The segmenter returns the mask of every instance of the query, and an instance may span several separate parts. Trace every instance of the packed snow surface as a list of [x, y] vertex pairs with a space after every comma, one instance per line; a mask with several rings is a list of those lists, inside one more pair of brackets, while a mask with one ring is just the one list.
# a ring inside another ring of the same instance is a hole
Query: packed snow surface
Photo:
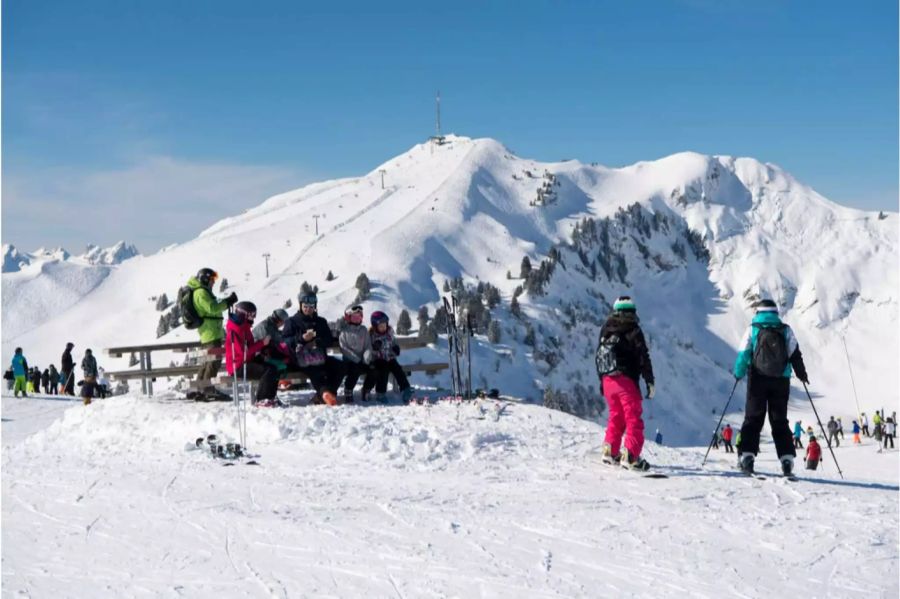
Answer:
[[670, 448], [648, 443], [644, 455], [670, 478], [657, 481], [598, 462], [603, 427], [559, 412], [512, 401], [444, 402], [429, 406], [307, 406], [297, 394], [297, 405], [284, 409], [249, 409], [249, 444], [261, 464], [226, 467], [203, 452], [187, 450], [197, 437], [211, 433], [236, 439], [234, 406], [123, 396], [84, 406], [63, 400], [3, 398], [2, 577], [3, 597], [765, 597], [898, 597], [898, 452], [879, 452], [871, 439], [854, 448], [847, 439], [836, 452], [845, 477], [840, 479], [829, 454], [818, 472], [798, 471], [803, 480], [793, 483], [778, 477], [772, 442], [765, 442], [757, 467], [768, 479], [748, 479], [735, 472], [732, 455], [714, 451], [706, 467], [700, 469], [704, 448]]

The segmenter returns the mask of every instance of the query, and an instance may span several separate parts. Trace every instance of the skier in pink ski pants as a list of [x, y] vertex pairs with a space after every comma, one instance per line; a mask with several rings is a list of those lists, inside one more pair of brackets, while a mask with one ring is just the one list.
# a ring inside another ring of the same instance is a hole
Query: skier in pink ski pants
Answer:
[[[644, 444], [644, 424], [642, 418], [642, 399], [638, 378], [643, 377], [647, 386], [647, 399], [652, 399], [655, 391], [653, 373], [647, 345], [639, 324], [634, 302], [626, 295], [615, 300], [614, 311], [602, 326], [596, 359], [597, 370], [601, 381], [601, 388], [607, 402], [609, 413], [603, 452], [603, 460], [609, 463], [617, 462], [629, 469], [647, 470], [651, 465], [640, 455]], [[620, 452], [623, 434], [625, 434], [624, 451]]]

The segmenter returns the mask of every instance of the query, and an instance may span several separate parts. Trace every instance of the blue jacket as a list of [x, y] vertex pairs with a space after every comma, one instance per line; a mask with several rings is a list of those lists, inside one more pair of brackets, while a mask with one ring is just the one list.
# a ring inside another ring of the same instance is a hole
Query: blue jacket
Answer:
[[798, 438], [802, 436], [803, 430], [800, 421], [796, 422], [794, 427], [793, 436]]
[[21, 354], [16, 354], [12, 359], [12, 364], [13, 372], [15, 376], [26, 376], [28, 368], [26, 358]]
[[797, 373], [801, 380], [806, 380], [806, 373], [798, 343], [789, 325], [784, 325], [776, 312], [760, 312], [755, 315], [750, 326], [744, 336], [734, 366], [734, 376], [739, 379], [745, 376], [750, 366], [755, 348], [759, 328], [766, 328], [782, 326], [785, 337], [789, 359], [782, 374], [783, 378], [790, 378], [792, 374], [792, 365], [797, 369]]

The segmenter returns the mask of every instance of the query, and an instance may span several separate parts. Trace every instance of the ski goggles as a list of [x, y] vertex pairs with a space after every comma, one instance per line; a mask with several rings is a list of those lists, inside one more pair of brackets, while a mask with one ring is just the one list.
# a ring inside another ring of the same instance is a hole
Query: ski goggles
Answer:
[[355, 305], [348, 309], [347, 313], [354, 314], [362, 314], [364, 310], [362, 305]]

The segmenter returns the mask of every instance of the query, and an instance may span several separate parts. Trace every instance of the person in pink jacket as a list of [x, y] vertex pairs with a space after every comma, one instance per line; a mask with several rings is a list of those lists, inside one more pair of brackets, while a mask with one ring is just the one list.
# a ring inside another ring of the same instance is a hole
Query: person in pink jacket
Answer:
[[265, 361], [261, 351], [272, 341], [268, 335], [258, 341], [254, 341], [252, 329], [257, 307], [252, 302], [244, 301], [235, 304], [234, 309], [229, 315], [226, 327], [225, 360], [228, 374], [239, 378], [243, 377], [245, 370], [247, 379], [260, 380], [256, 396], [256, 403], [265, 404], [274, 403], [277, 390], [277, 369], [275, 365]]

